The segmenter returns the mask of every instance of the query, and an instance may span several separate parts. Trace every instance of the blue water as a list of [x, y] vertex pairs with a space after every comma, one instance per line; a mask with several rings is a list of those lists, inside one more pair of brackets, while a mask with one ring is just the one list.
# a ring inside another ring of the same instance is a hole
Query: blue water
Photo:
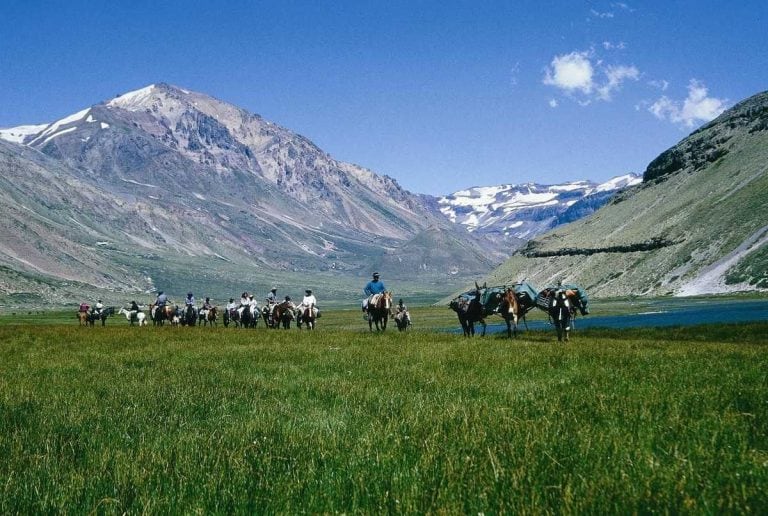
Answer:
[[[619, 328], [685, 326], [705, 324], [768, 321], [768, 300], [729, 301], [700, 300], [694, 301], [673, 299], [643, 304], [639, 312], [634, 314], [601, 316], [597, 310], [590, 315], [577, 317], [574, 323], [574, 329], [597, 328]], [[488, 326], [487, 333], [506, 332], [506, 326], [499, 316], [492, 316], [486, 319]], [[544, 330], [553, 328], [546, 320], [528, 321], [528, 329]], [[521, 323], [518, 329], [525, 330], [525, 326]]]

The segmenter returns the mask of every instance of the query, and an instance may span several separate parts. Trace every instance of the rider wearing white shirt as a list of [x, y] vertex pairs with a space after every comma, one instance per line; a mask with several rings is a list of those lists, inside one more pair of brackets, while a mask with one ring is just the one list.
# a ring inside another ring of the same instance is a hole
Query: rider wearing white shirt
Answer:
[[317, 316], [318, 311], [317, 304], [317, 300], [313, 294], [311, 289], [307, 289], [301, 303], [302, 306], [306, 308], [312, 308], [314, 316]]
[[102, 301], [99, 299], [93, 309], [93, 312], [100, 315], [102, 311], [103, 307]]
[[301, 304], [307, 307], [311, 305], [317, 305], [317, 301], [315, 297], [312, 293], [312, 290], [308, 289], [305, 292], [305, 296], [303, 297], [302, 302]]

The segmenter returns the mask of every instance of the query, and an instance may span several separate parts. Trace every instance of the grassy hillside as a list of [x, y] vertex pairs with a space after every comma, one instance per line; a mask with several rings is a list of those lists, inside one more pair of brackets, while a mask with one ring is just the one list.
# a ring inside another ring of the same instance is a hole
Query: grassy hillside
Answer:
[[[754, 288], [768, 281], [768, 273], [762, 265], [768, 236], [768, 131], [763, 123], [768, 117], [768, 94], [762, 94], [739, 105], [662, 155], [650, 165], [643, 184], [630, 190], [592, 216], [559, 228], [529, 243], [525, 250], [513, 257], [488, 277], [489, 284], [506, 283], [525, 278], [543, 286], [559, 279], [584, 285], [592, 294], [601, 296], [714, 292], [738, 288]], [[640, 250], [646, 244], [662, 243], [653, 250]], [[620, 248], [623, 252], [601, 252], [611, 248]]]
[[[768, 506], [768, 406], [765, 402], [768, 362], [764, 324], [684, 329], [580, 332], [575, 343], [565, 347], [555, 344], [550, 334], [532, 332], [514, 342], [499, 338], [469, 341], [455, 335], [432, 333], [369, 335], [354, 311], [321, 318], [328, 325], [314, 333], [186, 329], [78, 328], [74, 325], [0, 326], [0, 509], [1, 513], [90, 512], [382, 513], [510, 513], [759, 512]], [[443, 325], [449, 310], [434, 311], [431, 324]]]

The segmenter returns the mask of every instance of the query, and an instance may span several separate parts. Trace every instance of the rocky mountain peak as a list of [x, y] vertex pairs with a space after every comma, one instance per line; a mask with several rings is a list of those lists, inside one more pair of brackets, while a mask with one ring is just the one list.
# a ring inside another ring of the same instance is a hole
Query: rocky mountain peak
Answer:
[[768, 92], [763, 92], [747, 99], [727, 110], [714, 120], [693, 132], [678, 144], [664, 152], [651, 162], [643, 175], [643, 181], [662, 181], [672, 175], [682, 171], [695, 172], [703, 169], [723, 158], [734, 148], [735, 140], [754, 133], [768, 130]]

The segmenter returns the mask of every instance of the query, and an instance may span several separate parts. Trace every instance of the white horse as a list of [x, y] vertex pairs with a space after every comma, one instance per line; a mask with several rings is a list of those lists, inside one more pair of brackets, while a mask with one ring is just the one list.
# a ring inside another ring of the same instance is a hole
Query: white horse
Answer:
[[135, 314], [135, 319], [132, 318], [131, 315], [132, 312], [125, 309], [126, 308], [121, 308], [119, 311], [120, 314], [124, 314], [132, 326], [134, 321], [138, 321], [139, 326], [147, 325], [146, 316], [144, 312], [140, 311]]

